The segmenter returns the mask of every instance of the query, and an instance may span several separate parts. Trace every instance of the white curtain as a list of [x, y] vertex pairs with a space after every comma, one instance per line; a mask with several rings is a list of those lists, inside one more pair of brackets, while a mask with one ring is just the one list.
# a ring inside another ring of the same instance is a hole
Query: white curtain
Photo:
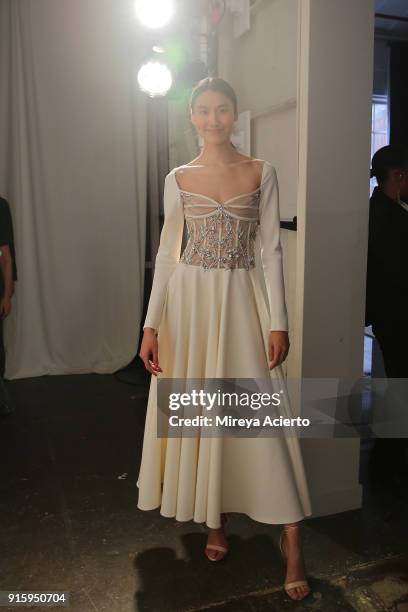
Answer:
[[146, 153], [146, 99], [138, 92], [136, 80], [137, 68], [144, 53], [143, 40], [134, 17], [133, 2], [128, 0], [0, 0], [0, 133], [0, 194], [8, 200], [13, 214], [18, 277], [12, 312], [6, 324], [7, 378], [15, 378], [54, 374], [112, 372], [128, 363], [136, 353], [141, 319], [144, 274], [147, 164]]

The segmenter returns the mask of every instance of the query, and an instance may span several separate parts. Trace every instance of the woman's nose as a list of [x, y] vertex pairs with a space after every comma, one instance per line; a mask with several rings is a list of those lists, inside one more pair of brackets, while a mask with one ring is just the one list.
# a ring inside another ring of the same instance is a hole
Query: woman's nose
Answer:
[[214, 113], [209, 113], [209, 117], [208, 118], [210, 127], [215, 128], [217, 128], [219, 125], [219, 121], [218, 116], [216, 112], [212, 112]]

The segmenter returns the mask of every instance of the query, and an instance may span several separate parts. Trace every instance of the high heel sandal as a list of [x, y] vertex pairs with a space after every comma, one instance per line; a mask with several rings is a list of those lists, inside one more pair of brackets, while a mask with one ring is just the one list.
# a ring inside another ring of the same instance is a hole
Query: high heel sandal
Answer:
[[[224, 558], [228, 551], [228, 548], [221, 545], [211, 544], [207, 544], [205, 550], [206, 552], [208, 548], [209, 549], [212, 550], [216, 550], [224, 553], [221, 557], [217, 558], [213, 558], [211, 557], [206, 553], [207, 558], [211, 561], [220, 561]], [[226, 513], [222, 513], [221, 516], [221, 528], [223, 528], [227, 523], [229, 519], [229, 515]]]
[[[309, 585], [306, 580], [297, 580], [299, 581], [287, 582], [284, 583], [284, 589], [288, 596], [293, 600], [299, 601], [303, 599], [310, 594], [311, 590]], [[299, 529], [299, 525], [285, 525], [280, 535], [279, 544], [280, 550], [282, 555], [285, 560], [287, 560], [287, 555], [283, 548], [283, 537], [285, 534], [285, 532], [292, 528], [293, 529]], [[304, 595], [299, 597], [292, 597], [289, 591], [296, 588], [296, 587], [304, 586], [308, 589]], [[301, 555], [303, 562], [303, 551]]]

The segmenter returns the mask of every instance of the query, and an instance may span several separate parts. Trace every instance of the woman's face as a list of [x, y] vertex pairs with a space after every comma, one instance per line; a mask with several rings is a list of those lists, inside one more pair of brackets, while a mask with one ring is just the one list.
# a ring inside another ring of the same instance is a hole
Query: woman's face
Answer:
[[237, 114], [234, 110], [233, 102], [226, 96], [222, 93], [217, 91], [207, 90], [198, 95], [195, 101], [193, 109], [191, 112], [191, 120], [196, 129], [199, 134], [205, 141], [213, 143], [220, 143], [230, 139], [234, 123], [238, 118]]
[[408, 197], [408, 168], [393, 168], [388, 171], [388, 176], [386, 180], [386, 184], [400, 194], [400, 199], [407, 203]]

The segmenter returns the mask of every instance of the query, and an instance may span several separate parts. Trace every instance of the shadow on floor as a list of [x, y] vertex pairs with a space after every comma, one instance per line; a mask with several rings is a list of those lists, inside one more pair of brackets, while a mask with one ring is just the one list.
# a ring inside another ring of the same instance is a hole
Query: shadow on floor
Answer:
[[364, 490], [363, 509], [305, 521], [302, 530], [303, 544], [312, 594], [300, 603], [291, 601], [282, 589], [285, 567], [278, 548], [279, 526], [258, 523], [241, 514], [234, 514], [227, 526], [230, 551], [221, 563], [210, 563], [204, 555], [206, 532], [205, 525], [191, 522], [181, 523], [161, 516], [158, 509], [148, 512], [138, 511], [136, 482], [140, 460], [149, 378], [138, 364], [116, 375], [57, 376], [12, 381], [7, 384], [16, 410], [0, 420], [1, 483], [0, 508], [2, 520], [0, 590], [49, 591], [66, 591], [70, 593], [70, 609], [76, 612], [107, 611], [111, 612], [221, 610], [235, 612], [273, 610], [326, 610], [332, 612], [354, 610], [388, 610], [408, 612], [408, 530], [406, 520], [408, 509], [406, 478], [381, 470], [369, 465], [372, 442], [363, 442], [361, 449], [361, 480]]

